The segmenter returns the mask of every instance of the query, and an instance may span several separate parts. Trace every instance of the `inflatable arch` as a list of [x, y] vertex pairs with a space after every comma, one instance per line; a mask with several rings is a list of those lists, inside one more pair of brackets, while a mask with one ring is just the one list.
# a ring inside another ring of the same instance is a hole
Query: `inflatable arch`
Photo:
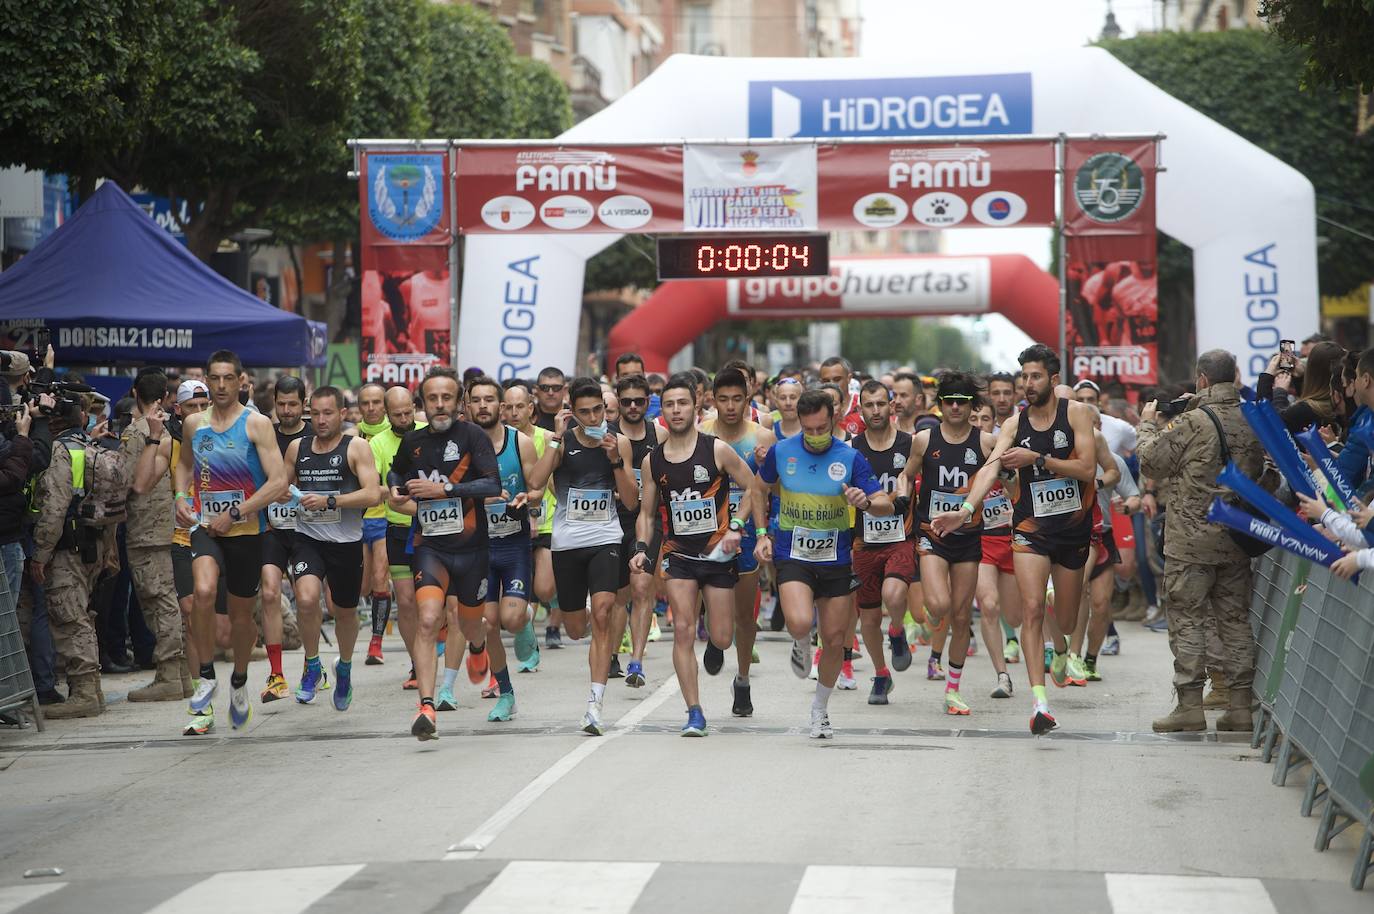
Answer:
[[[1245, 381], [1254, 379], [1281, 338], [1300, 338], [1318, 327], [1318, 303], [1314, 190], [1304, 175], [1154, 86], [1100, 48], [983, 62], [972, 54], [941, 60], [914, 55], [911, 61], [867, 59], [775, 59], [674, 56], [624, 97], [563, 135], [569, 142], [653, 141], [667, 138], [850, 137], [959, 137], [1109, 133], [1166, 135], [1156, 206], [1158, 228], [1193, 248], [1197, 338], [1200, 348], [1222, 347], [1237, 353]], [[585, 261], [619, 236], [559, 237], [524, 235], [467, 237], [458, 341], [460, 364], [488, 365], [496, 357], [510, 374], [574, 361]], [[536, 317], [518, 330], [519, 359], [502, 349], [515, 332], [496, 319], [515, 284], [522, 300], [537, 299]], [[701, 302], [703, 293], [678, 293]]]

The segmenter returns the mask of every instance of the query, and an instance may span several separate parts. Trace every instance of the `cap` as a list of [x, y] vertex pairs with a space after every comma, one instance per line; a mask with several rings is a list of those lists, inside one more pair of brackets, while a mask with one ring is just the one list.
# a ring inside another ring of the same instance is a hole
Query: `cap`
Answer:
[[21, 378], [31, 372], [31, 365], [28, 355], [20, 351], [0, 350], [0, 374], [7, 378]]
[[1089, 387], [1095, 391], [1100, 393], [1100, 389], [1099, 385], [1090, 379], [1085, 378], [1077, 381], [1073, 388], [1076, 391], [1085, 387]]
[[177, 391], [176, 402], [181, 403], [200, 396], [209, 397], [209, 393], [207, 385], [199, 379], [186, 379], [179, 384]]

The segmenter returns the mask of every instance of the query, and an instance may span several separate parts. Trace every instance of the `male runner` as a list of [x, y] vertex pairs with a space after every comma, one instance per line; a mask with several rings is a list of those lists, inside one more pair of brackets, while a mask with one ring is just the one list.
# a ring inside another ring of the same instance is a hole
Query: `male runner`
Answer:
[[418, 527], [411, 561], [418, 615], [412, 655], [421, 700], [410, 731], [421, 741], [437, 738], [434, 696], [438, 634], [446, 619], [447, 598], [456, 598], [460, 629], [471, 644], [485, 643], [484, 607], [489, 575], [488, 535], [484, 500], [500, 494], [499, 468], [492, 444], [480, 428], [458, 419], [462, 408], [462, 387], [455, 372], [450, 368], [432, 367], [419, 389], [429, 426], [406, 433], [388, 472], [389, 504], [396, 511], [415, 516]]
[[560, 369], [550, 366], [541, 370], [538, 376], [535, 388], [536, 406], [532, 422], [549, 431], [558, 431], [555, 427], [555, 418], [564, 407], [567, 385], [564, 373]]
[[263, 508], [286, 493], [285, 473], [270, 420], [242, 406], [238, 397], [241, 362], [234, 352], [219, 349], [207, 361], [206, 378], [211, 397], [211, 409], [185, 418], [176, 472], [177, 524], [190, 530], [194, 592], [192, 636], [200, 666], [200, 682], [188, 703], [191, 715], [213, 715], [212, 701], [217, 689], [214, 656], [215, 604], [222, 567], [226, 582], [233, 652], [230, 705], [231, 726], [236, 730], [248, 724], [253, 712], [246, 688], [247, 669], [258, 634], [252, 611], [259, 590], [262, 561]]
[[[851, 507], [879, 516], [892, 513], [892, 500], [882, 489], [864, 455], [833, 437], [833, 401], [823, 391], [808, 391], [799, 398], [797, 408], [803, 434], [779, 442], [769, 449], [759, 469], [751, 496], [758, 544], [755, 552], [760, 561], [775, 561], [782, 609], [794, 642], [790, 658], [793, 671], [800, 679], [807, 676], [810, 631], [814, 612], [818, 611], [823, 648], [811, 713], [811, 738], [834, 738], [827, 707], [855, 624], [852, 593], [859, 587], [851, 565]], [[778, 527], [774, 535], [766, 527], [769, 491], [776, 485], [780, 496]]]
[[644, 373], [644, 363], [642, 357], [635, 353], [627, 352], [620, 355], [615, 362], [615, 371], [612, 381], [617, 382], [623, 378], [634, 376], [642, 377]]
[[924, 391], [920, 378], [915, 374], [908, 372], [899, 372], [894, 377], [892, 387], [894, 416], [897, 429], [909, 435], [914, 435], [916, 431], [916, 423], [924, 409]]
[[[621, 554], [624, 566], [611, 619], [612, 644], [620, 644], [625, 630], [625, 605], [631, 604], [629, 623], [631, 657], [625, 675], [626, 686], [637, 688], [644, 686], [643, 657], [649, 634], [655, 595], [655, 579], [651, 570], [657, 557], [660, 535], [647, 540], [651, 551], [647, 565], [650, 571], [636, 572], [631, 564], [639, 507], [630, 510], [617, 500], [618, 515], [625, 533]], [[621, 412], [617, 430], [631, 445], [631, 464], [637, 485], [642, 493], [641, 479], [644, 458], [661, 444], [669, 430], [657, 424], [645, 422], [649, 394], [647, 382], [642, 375], [623, 374], [618, 378], [615, 388]], [[614, 676], [618, 664], [613, 655], [611, 672]], [[617, 361], [618, 371], [626, 356]]]
[[544, 454], [526, 479], [531, 488], [542, 488], [553, 479], [556, 503], [551, 546], [558, 598], [569, 634], [577, 640], [587, 630], [587, 601], [590, 594], [592, 639], [589, 653], [590, 693], [581, 728], [590, 735], [603, 736], [602, 705], [611, 656], [611, 614], [620, 580], [620, 554], [623, 531], [612, 505], [615, 495], [626, 505], [638, 505], [638, 488], [627, 462], [632, 456], [630, 441], [608, 429], [600, 384], [591, 378], [576, 378], [569, 386], [571, 409], [560, 413], [556, 425], [563, 431], [554, 433]]
[[[868, 704], [887, 705], [894, 681], [887, 667], [883, 645], [882, 612], [885, 605], [891, 622], [888, 631], [893, 665], [899, 672], [908, 669], [913, 658], [904, 633], [903, 620], [907, 610], [908, 590], [914, 576], [913, 518], [910, 495], [894, 499], [894, 512], [882, 517], [859, 511], [854, 526], [854, 570], [860, 584], [857, 595], [861, 636], [876, 669]], [[887, 494], [896, 495], [912, 449], [912, 436], [897, 429], [892, 422], [891, 394], [879, 381], [869, 379], [860, 390], [860, 407], [866, 431], [854, 439], [853, 447], [866, 458]]]
[[[548, 607], [549, 626], [546, 632], [550, 648], [561, 648], [561, 636], [555, 616], [555, 591], [550, 548], [553, 512], [553, 496], [546, 488], [541, 499], [528, 504], [528, 520], [531, 530], [532, 562], [532, 589], [534, 600]], [[527, 382], [522, 381], [508, 385], [503, 395], [503, 406], [506, 411], [508, 424], [531, 439], [537, 460], [544, 455], [550, 436], [546, 429], [533, 424], [534, 399]], [[534, 653], [518, 667], [520, 672], [535, 672], [540, 662], [540, 650], [536, 640]], [[533, 619], [529, 626], [533, 633]]]
[[[976, 514], [1003, 468], [1019, 472], [1013, 512], [1013, 560], [1024, 613], [1021, 643], [1041, 644], [1047, 583], [1052, 579], [1056, 595], [1055, 612], [1061, 630], [1068, 631], [1076, 620], [1092, 525], [1096, 455], [1091, 418], [1085, 406], [1056, 395], [1060, 366], [1058, 355], [1042, 343], [1025, 349], [1019, 356], [1028, 404], [1014, 422], [1004, 422], [990, 457], [972, 481], [963, 506], [932, 517], [932, 528], [941, 535], [955, 532]], [[1043, 735], [1058, 726], [1048, 706], [1041, 663], [1026, 663], [1035, 703], [1030, 725], [1032, 734]], [[1066, 685], [1067, 658], [1057, 643], [1051, 673], [1057, 687]]]
[[[668, 424], [668, 439], [646, 455], [640, 467], [643, 486], [633, 564], [635, 571], [647, 574], [652, 559], [649, 544], [658, 528], [664, 531], [662, 567], [674, 620], [673, 663], [687, 708], [687, 719], [682, 736], [705, 737], [708, 728], [700, 705], [695, 644], [699, 603], [705, 601], [708, 633], [715, 657], [704, 662], [708, 674], [715, 675], [722, 667], [723, 653], [734, 633], [733, 591], [738, 579], [734, 559], [751, 509], [747, 499], [733, 512], [729, 508], [730, 483], [747, 492], [754, 476], [732, 446], [696, 429], [697, 406], [694, 380], [690, 374], [677, 373], [666, 382], [662, 398], [663, 413]], [[656, 519], [661, 502], [667, 523], [661, 528]], [[745, 379], [732, 372], [742, 385]]]
[[[264, 533], [262, 541], [261, 601], [264, 638], [270, 666], [268, 680], [259, 698], [264, 704], [286, 698], [289, 692], [281, 660], [283, 634], [282, 577], [291, 569], [297, 511], [292, 503], [271, 502], [267, 507], [268, 530]], [[292, 441], [315, 433], [310, 423], [302, 419], [305, 403], [305, 387], [300, 377], [286, 375], [279, 378], [274, 387], [274, 412], [277, 419], [276, 441], [283, 458]], [[300, 595], [296, 593], [298, 612], [303, 608]], [[319, 688], [327, 688], [327, 679], [322, 679]], [[310, 608], [318, 612], [318, 602]]]
[[971, 425], [970, 420], [978, 383], [972, 375], [952, 370], [943, 374], [936, 392], [942, 415], [938, 426], [916, 432], [905, 471], [909, 483], [918, 473], [921, 479], [918, 510], [922, 530], [917, 543], [926, 606], [929, 614], [949, 625], [948, 669], [945, 692], [946, 714], [966, 716], [971, 712], [960, 691], [961, 678], [970, 640], [972, 607], [982, 555], [982, 515], [969, 510], [967, 523], [946, 531], [933, 526], [933, 519], [947, 512], [963, 513], [970, 484], [997, 440]]
[[295, 694], [298, 703], [310, 704], [323, 684], [322, 667], [318, 653], [322, 620], [320, 598], [323, 581], [327, 583], [339, 657], [334, 666], [333, 704], [338, 711], [347, 711], [352, 701], [351, 663], [359, 629], [357, 609], [363, 580], [363, 514], [378, 499], [379, 482], [372, 450], [362, 438], [343, 434], [344, 396], [338, 388], [327, 386], [317, 388], [310, 398], [313, 432], [291, 442], [284, 457], [289, 483], [300, 491], [291, 561], [306, 666]]
[[[392, 605], [391, 593], [388, 587], [388, 558], [386, 545], [387, 523], [387, 505], [380, 499], [363, 514], [363, 540], [364, 557], [363, 594], [370, 594], [371, 627], [373, 635], [368, 648], [367, 664], [374, 665], [381, 662], [381, 640], [378, 633], [384, 633]], [[362, 420], [357, 424], [357, 435], [369, 442], [390, 429], [385, 402], [386, 389], [381, 383], [369, 382], [358, 389], [358, 405]]]
[[858, 396], [851, 393], [853, 378], [853, 371], [848, 361], [841, 356], [831, 356], [822, 362], [819, 371], [820, 380], [823, 385], [834, 385], [841, 395], [841, 403], [837, 423], [851, 438], [863, 432], [863, 427]]
[[[717, 417], [700, 425], [702, 432], [715, 437], [732, 448], [745, 463], [750, 473], [750, 484], [731, 483], [729, 487], [729, 510], [733, 516], [748, 518], [752, 515], [740, 508], [751, 486], [752, 476], [758, 465], [758, 453], [766, 453], [777, 441], [771, 430], [749, 419], [748, 379], [737, 370], [725, 369], [713, 381]], [[733, 698], [732, 715], [742, 717], [753, 716], [749, 676], [756, 651], [755, 645], [758, 629], [755, 619], [755, 608], [759, 592], [759, 562], [753, 552], [758, 540], [747, 523], [741, 537], [735, 562], [738, 578], [734, 591], [734, 633], [738, 673], [732, 685]], [[709, 673], [723, 662], [713, 642], [708, 642], [704, 662]]]
[[1011, 372], [1001, 371], [989, 374], [987, 382], [987, 398], [991, 406], [994, 429], [1000, 430], [1001, 425], [1015, 414], [1018, 398], [1016, 394], [1016, 375]]
[[[1020, 594], [1017, 589], [1011, 549], [1012, 499], [1007, 493], [1007, 485], [1015, 485], [1015, 474], [1004, 470], [982, 505], [983, 529], [981, 562], [979, 566], [976, 598], [980, 613], [980, 626], [998, 682], [990, 696], [996, 699], [1011, 698], [1015, 687], [1007, 670], [1007, 664], [1019, 662], [1020, 648], [1014, 632], [1002, 648], [1002, 619], [1014, 629], [1019, 629], [1021, 618]], [[976, 404], [973, 425], [986, 435], [995, 434], [995, 413], [993, 405], [985, 400]], [[1010, 380], [1005, 384], [1010, 391]]]
[[[199, 684], [199, 659], [195, 652], [195, 640], [192, 634], [194, 591], [189, 527], [177, 522], [173, 530], [171, 550], [174, 586], [184, 630], [184, 654], [181, 671], [183, 697], [190, 698]], [[171, 442], [169, 485], [175, 500], [176, 472], [182, 447], [184, 422], [189, 417], [207, 410], [210, 404], [208, 388], [202, 380], [189, 378], [180, 382], [176, 392], [175, 414], [167, 421], [167, 432]], [[184, 735], [203, 735], [213, 728], [213, 715], [208, 713], [191, 716]], [[216, 603], [225, 602], [224, 609], [227, 615], [227, 597], [221, 580]]]
[[[387, 531], [385, 540], [388, 566], [397, 612], [397, 625], [408, 653], [413, 655], [414, 636], [417, 620], [414, 583], [410, 569], [410, 555], [407, 551], [413, 517], [394, 509], [386, 500], [388, 489], [385, 483], [404, 436], [425, 423], [416, 423], [414, 399], [410, 391], [402, 386], [394, 386], [386, 392], [384, 400], [389, 427], [369, 440], [381, 485], [379, 494], [386, 506]], [[377, 602], [374, 597], [371, 635], [366, 662], [369, 666], [383, 664], [382, 642], [389, 613], [377, 610]], [[403, 684], [403, 689], [417, 689], [413, 668]]]
[[780, 379], [774, 388], [774, 399], [777, 405], [779, 417], [773, 424], [772, 429], [775, 439], [779, 441], [801, 433], [800, 421], [797, 412], [797, 404], [803, 392], [802, 384], [791, 377]]

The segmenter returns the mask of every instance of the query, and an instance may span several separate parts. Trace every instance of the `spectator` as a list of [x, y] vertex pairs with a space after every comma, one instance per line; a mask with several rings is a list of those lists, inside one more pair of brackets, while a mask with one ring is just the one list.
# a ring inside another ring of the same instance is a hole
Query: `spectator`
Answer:
[[[1304, 363], [1293, 361], [1291, 355], [1280, 352], [1272, 357], [1266, 372], [1262, 373], [1257, 385], [1257, 396], [1263, 399], [1272, 399], [1289, 432], [1298, 432], [1314, 424], [1323, 426], [1336, 418], [1340, 408], [1340, 374], [1345, 352], [1337, 343], [1314, 342]], [[1295, 402], [1289, 402], [1289, 390], [1295, 378], [1302, 378], [1300, 398]]]

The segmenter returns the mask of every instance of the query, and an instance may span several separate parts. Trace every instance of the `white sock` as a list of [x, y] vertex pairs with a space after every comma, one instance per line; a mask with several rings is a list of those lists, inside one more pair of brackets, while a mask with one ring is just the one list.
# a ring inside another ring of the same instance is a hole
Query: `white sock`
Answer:
[[445, 668], [444, 673], [444, 687], [450, 690], [452, 690], [456, 682], [456, 677], [458, 673], [458, 669], [451, 669]]
[[818, 682], [813, 700], [813, 709], [828, 710], [828, 702], [833, 691], [833, 687], [825, 687]]
[[593, 682], [591, 686], [589, 702], [600, 704], [603, 700], [605, 688], [605, 684]]

